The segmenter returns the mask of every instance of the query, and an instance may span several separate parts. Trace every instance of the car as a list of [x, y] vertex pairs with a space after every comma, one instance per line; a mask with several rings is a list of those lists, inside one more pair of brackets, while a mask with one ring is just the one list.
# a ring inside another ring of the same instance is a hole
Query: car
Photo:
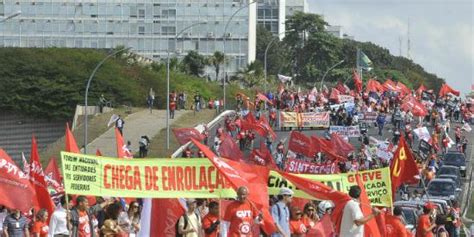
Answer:
[[448, 165], [455, 166], [460, 168], [460, 172], [463, 177], [467, 176], [466, 175], [466, 159], [464, 154], [460, 152], [457, 152], [451, 151], [447, 153], [446, 153], [443, 158], [443, 165]]
[[418, 217], [418, 209], [414, 208], [406, 207], [401, 207], [402, 211], [403, 221], [404, 219], [406, 229], [412, 232], [413, 232], [416, 230]]
[[437, 178], [445, 178], [450, 179], [455, 182], [456, 188], [461, 188], [461, 181], [459, 176], [453, 175], [443, 174], [441, 175], [436, 175]]
[[450, 179], [440, 178], [436, 178], [432, 180], [428, 183], [427, 189], [427, 193], [429, 198], [434, 198], [445, 199], [454, 200], [458, 198], [461, 191], [461, 189], [456, 187], [456, 183], [452, 180]]
[[436, 204], [439, 208], [436, 210], [442, 215], [444, 215], [448, 213], [450, 206], [452, 206], [452, 204], [451, 200], [447, 200], [435, 198], [424, 196], [421, 200], [425, 202], [431, 202]]
[[437, 176], [446, 174], [449, 175], [455, 175], [459, 177], [461, 177], [460, 170], [460, 168], [456, 166], [448, 165], [443, 165], [436, 173]]

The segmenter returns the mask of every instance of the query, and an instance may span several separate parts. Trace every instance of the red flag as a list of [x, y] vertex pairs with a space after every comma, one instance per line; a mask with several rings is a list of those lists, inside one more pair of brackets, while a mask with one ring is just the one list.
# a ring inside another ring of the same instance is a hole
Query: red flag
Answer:
[[96, 156], [103, 156], [100, 150], [98, 149], [96, 149]]
[[269, 100], [268, 97], [267, 97], [261, 93], [257, 93], [257, 95], [256, 95], [258, 99], [264, 101], [269, 104], [271, 105], [273, 104], [272, 101]]
[[48, 184], [48, 186], [53, 188], [57, 192], [62, 192], [64, 191], [63, 182], [63, 178], [60, 173], [59, 168], [59, 167], [55, 158], [51, 157], [49, 162], [45, 170], [45, 177], [46, 181]]
[[311, 137], [312, 141], [312, 149], [314, 153], [321, 152], [325, 154], [330, 159], [334, 161], [338, 160], [343, 161], [347, 160], [347, 158], [337, 153], [337, 148], [333, 147], [333, 146], [332, 142], [324, 139], [325, 138], [321, 138], [314, 136]]
[[382, 92], [384, 91], [384, 87], [377, 81], [373, 79], [369, 79], [367, 83], [366, 90], [367, 93], [372, 92]]
[[[372, 213], [372, 210], [371, 203], [367, 195], [364, 184], [360, 178], [360, 176], [357, 172], [356, 177], [357, 185], [361, 188], [360, 201], [360, 205], [364, 216], [367, 216]], [[364, 236], [367, 237], [381, 237], [381, 236], [376, 220], [373, 218], [364, 225]]]
[[427, 89], [422, 83], [416, 91], [416, 94], [419, 96], [421, 96], [422, 92], [427, 90]]
[[410, 95], [411, 93], [411, 89], [409, 89], [406, 85], [399, 81], [398, 80], [396, 87], [397, 85], [397, 89], [398, 88], [401, 95]]
[[117, 153], [117, 157], [120, 158], [133, 158], [133, 156], [131, 152], [127, 147], [124, 142], [123, 138], [120, 132], [116, 127], [115, 130], [116, 143]]
[[330, 142], [332, 143], [332, 147], [337, 148], [335, 149], [334, 149], [338, 155], [345, 157], [346, 157], [352, 152], [355, 150], [354, 146], [348, 142], [345, 141], [341, 136], [336, 133], [332, 133]]
[[175, 225], [178, 220], [181, 216], [185, 214], [185, 210], [179, 201], [179, 199], [173, 198], [166, 198], [164, 199], [152, 199], [152, 203], [149, 220], [150, 226], [150, 232], [148, 236], [152, 237], [171, 236], [176, 236], [176, 232]]
[[444, 83], [441, 88], [439, 92], [439, 96], [441, 97], [445, 96], [449, 93], [450, 93], [454, 95], [459, 96], [460, 94], [460, 92], [455, 90], [450, 87], [445, 83]]
[[196, 129], [194, 128], [174, 128], [172, 130], [176, 138], [181, 145], [183, 145], [190, 141], [192, 137], [193, 138], [197, 140], [200, 141], [201, 141], [206, 137]]
[[339, 100], [340, 91], [334, 88], [332, 88], [331, 91], [329, 98], [330, 99], [335, 101], [338, 102]]
[[234, 189], [244, 186], [248, 188], [250, 191], [248, 199], [251, 204], [256, 206], [257, 209], [262, 211], [263, 219], [262, 229], [268, 234], [270, 234], [276, 231], [276, 227], [274, 226], [274, 222], [269, 212], [269, 205], [267, 183], [268, 181], [269, 171], [266, 167], [247, 164], [230, 160], [225, 160], [217, 157], [208, 147], [193, 139], [192, 138], [193, 143], [200, 149], [219, 171], [231, 184]]
[[74, 137], [71, 131], [70, 131], [68, 123], [66, 123], [66, 127], [65, 142], [65, 151], [73, 153], [80, 153], [80, 151], [78, 147]]
[[400, 138], [399, 143], [397, 149], [394, 154], [390, 167], [391, 178], [392, 188], [392, 193], [395, 194], [399, 186], [403, 183], [408, 183], [415, 184], [419, 181], [413, 176], [419, 175], [417, 165], [414, 159], [410, 149], [405, 140], [403, 134]]
[[343, 94], [347, 94], [349, 91], [346, 85], [339, 81], [336, 86], [335, 88], [341, 93]]
[[392, 79], [387, 79], [382, 85], [385, 91], [390, 91], [399, 92], [399, 88], [397, 87], [396, 83], [391, 80]]
[[229, 134], [225, 132], [221, 134], [221, 143], [219, 147], [219, 153], [221, 157], [223, 157], [237, 161], [239, 161], [244, 158], [244, 155], [240, 149], [236, 142]]
[[353, 70], [353, 78], [356, 92], [358, 93], [362, 91], [362, 90], [363, 83], [358, 72], [354, 69]]
[[47, 182], [46, 182], [42, 166], [41, 166], [39, 154], [36, 140], [34, 136], [32, 136], [31, 152], [30, 157], [30, 180], [36, 193], [36, 198], [33, 197], [34, 207], [38, 209], [45, 208], [49, 213], [53, 213], [55, 207], [48, 190]]
[[271, 135], [274, 140], [278, 137], [277, 136], [275, 132], [273, 130], [265, 116], [261, 115], [263, 116], [260, 116], [259, 121], [260, 126], [264, 128], [267, 132], [268, 133]]
[[290, 137], [288, 145], [288, 149], [296, 153], [299, 153], [311, 158], [314, 157], [314, 152], [312, 148], [312, 143], [311, 138], [308, 137], [302, 133], [301, 133], [297, 131], [292, 131], [290, 135]]
[[404, 111], [411, 111], [414, 116], [424, 117], [425, 116], [428, 114], [426, 107], [415, 98], [411, 96], [407, 96], [403, 101], [401, 107]]
[[11, 209], [17, 209], [23, 212], [29, 212], [33, 204], [31, 200], [35, 199], [35, 191], [31, 184], [29, 180], [29, 176], [16, 166], [14, 162], [4, 150], [0, 149], [0, 203]]
[[295, 185], [299, 189], [305, 192], [313, 197], [317, 199], [324, 200], [331, 200], [335, 205], [334, 212], [333, 210], [332, 220], [336, 227], [336, 232], [339, 233], [342, 219], [343, 210], [345, 205], [351, 198], [347, 194], [334, 190], [327, 186], [317, 181], [315, 181], [305, 178], [288, 173], [280, 171], [277, 172], [284, 177], [283, 178], [289, 181]]
[[270, 151], [267, 148], [263, 141], [261, 141], [260, 144], [260, 148], [258, 149], [253, 149], [250, 155], [250, 160], [253, 160], [256, 164], [266, 166], [271, 169], [277, 169], [277, 166]]

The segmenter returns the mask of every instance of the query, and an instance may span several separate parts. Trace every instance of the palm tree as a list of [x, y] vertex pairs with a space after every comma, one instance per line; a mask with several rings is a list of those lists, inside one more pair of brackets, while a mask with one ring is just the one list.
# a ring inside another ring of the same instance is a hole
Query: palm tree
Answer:
[[218, 51], [215, 51], [213, 55], [209, 57], [209, 64], [213, 66], [215, 70], [216, 76], [216, 82], [219, 78], [219, 74], [221, 66], [225, 61], [225, 56], [222, 52]]

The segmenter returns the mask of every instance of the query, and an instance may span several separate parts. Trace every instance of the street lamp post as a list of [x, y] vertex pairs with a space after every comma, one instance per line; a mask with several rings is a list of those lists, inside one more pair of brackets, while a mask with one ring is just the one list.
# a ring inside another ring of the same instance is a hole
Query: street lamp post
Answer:
[[[267, 91], [267, 54], [270, 47], [273, 43], [275, 40], [279, 39], [279, 37], [275, 37], [277, 38], [272, 39], [268, 44], [265, 50], [264, 55], [264, 77], [265, 81], [264, 88], [265, 94]], [[283, 32], [282, 32], [277, 35], [279, 36], [288, 32], [292, 32], [295, 30], [291, 30]]]
[[[339, 62], [335, 64], [326, 71], [323, 76], [321, 82], [320, 90], [322, 90], [322, 85], [323, 87], [324, 80], [326, 76], [330, 71], [344, 62], [344, 60], [343, 60], [339, 61]], [[316, 85], [316, 82], [315, 83]]]
[[108, 55], [97, 64], [97, 65], [90, 76], [87, 82], [85, 93], [85, 102], [84, 121], [84, 154], [87, 154], [87, 147], [88, 127], [88, 95], [90, 84], [98, 69], [102, 66], [105, 61], [121, 52], [131, 49], [131, 47], [127, 47], [129, 48], [124, 48], [117, 51], [113, 52]]
[[[224, 29], [223, 45], [224, 63], [225, 64], [226, 45], [227, 29], [234, 16], [241, 10], [246, 8], [252, 4], [256, 3], [258, 1], [253, 1], [246, 4], [235, 11], [231, 16], [227, 22]], [[226, 65], [224, 65], [223, 72], [224, 79], [223, 80], [223, 105], [224, 111], [226, 108], [226, 104], [227, 106], [226, 99], [226, 81], [227, 77], [226, 72]]]
[[[167, 109], [166, 121], [167, 133], [167, 138], [166, 147], [168, 151], [170, 148], [170, 128], [169, 123], [170, 111], [169, 107], [170, 101], [170, 72], [169, 68], [170, 64], [170, 49], [168, 49], [167, 52], [167, 95], [166, 93], [167, 101], [166, 105]], [[200, 22], [189, 25], [180, 31], [180, 32], [176, 34], [174, 38], [175, 46], [175, 51], [176, 53], [177, 43], [177, 39], [182, 33], [191, 28], [197, 25], [206, 24], [208, 23], [206, 22]]]
[[0, 23], [2, 23], [8, 20], [18, 16], [22, 14], [21, 10], [20, 10], [18, 11], [17, 11], [0, 20]]

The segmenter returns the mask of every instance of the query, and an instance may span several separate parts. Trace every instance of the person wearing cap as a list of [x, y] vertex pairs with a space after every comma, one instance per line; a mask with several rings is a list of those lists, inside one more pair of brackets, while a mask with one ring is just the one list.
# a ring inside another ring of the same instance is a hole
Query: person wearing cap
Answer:
[[432, 231], [436, 226], [437, 225], [431, 223], [430, 217], [433, 212], [435, 208], [434, 204], [430, 202], [429, 202], [424, 205], [423, 210], [423, 215], [420, 216], [418, 220], [418, 225], [416, 231], [416, 237], [433, 237], [433, 235]]
[[360, 199], [361, 189], [358, 185], [350, 186], [349, 195], [352, 199], [348, 201], [344, 207], [343, 211], [342, 220], [340, 228], [340, 237], [364, 237], [364, 225], [372, 219], [377, 215], [380, 214], [380, 210], [372, 207], [372, 213], [367, 216], [363, 215], [360, 205]]
[[180, 218], [178, 222], [178, 232], [184, 237], [198, 237], [202, 236], [201, 233], [201, 217], [196, 212], [196, 205], [197, 201], [191, 198], [186, 200], [187, 209], [186, 213], [182, 216]]
[[385, 216], [386, 232], [386, 237], [407, 237], [407, 231], [403, 223], [402, 222], [402, 208], [398, 206], [395, 206], [393, 210], [393, 215], [388, 214]]
[[274, 221], [277, 228], [277, 232], [271, 235], [274, 237], [290, 237], [290, 214], [288, 206], [292, 202], [293, 191], [288, 188], [284, 187], [280, 189], [278, 196], [278, 202], [274, 204], [271, 208], [271, 213]]

